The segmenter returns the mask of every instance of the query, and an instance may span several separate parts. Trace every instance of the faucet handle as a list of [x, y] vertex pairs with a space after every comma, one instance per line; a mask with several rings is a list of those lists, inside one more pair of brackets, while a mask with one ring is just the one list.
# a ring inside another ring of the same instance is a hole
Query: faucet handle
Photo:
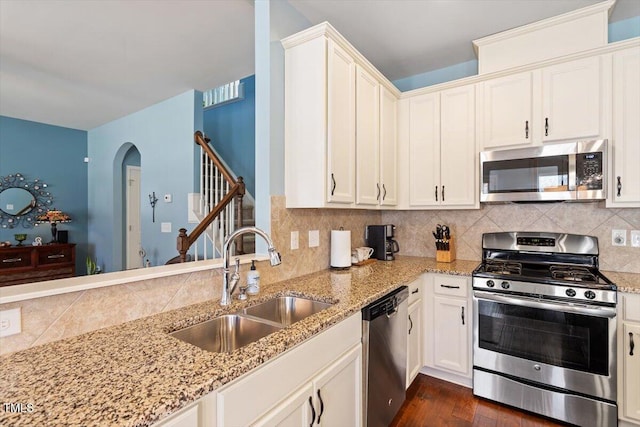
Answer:
[[239, 274], [240, 264], [240, 260], [241, 259], [237, 258], [235, 260], [235, 270], [234, 274]]
[[240, 286], [239, 289], [238, 300], [239, 300], [243, 301], [247, 299], [247, 294], [246, 292], [248, 288], [248, 286], [244, 285], [246, 286]]

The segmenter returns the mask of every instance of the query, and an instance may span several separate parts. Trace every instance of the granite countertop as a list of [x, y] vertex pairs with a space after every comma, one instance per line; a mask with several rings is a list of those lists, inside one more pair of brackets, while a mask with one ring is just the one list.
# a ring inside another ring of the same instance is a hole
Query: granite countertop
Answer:
[[[0, 357], [0, 403], [23, 403], [24, 413], [11, 413], [0, 407], [0, 425], [78, 425], [143, 426], [152, 424], [302, 342], [313, 335], [339, 322], [399, 286], [410, 282], [425, 272], [470, 276], [478, 261], [456, 261], [452, 263], [437, 263], [434, 259], [402, 256], [391, 262], [378, 262], [344, 271], [327, 270], [264, 286], [261, 294], [244, 302], [234, 301], [231, 306], [222, 308], [213, 300], [118, 325]], [[306, 296], [336, 304], [330, 308], [259, 340], [230, 354], [210, 353], [171, 337], [166, 333], [282, 295]], [[640, 274], [605, 272], [618, 286], [619, 291], [640, 293]]]
[[[236, 301], [229, 307], [220, 307], [216, 301], [210, 301], [163, 313], [0, 357], [0, 402], [22, 404], [24, 413], [11, 413], [0, 407], [0, 425], [79, 425], [142, 426], [152, 424], [302, 342], [313, 335], [339, 322], [390, 291], [417, 278], [422, 272], [437, 272], [456, 275], [470, 275], [478, 261], [457, 261], [449, 264], [437, 263], [431, 258], [399, 257], [394, 262], [378, 262], [344, 271], [324, 271], [264, 286], [261, 294], [243, 302]], [[331, 307], [229, 354], [211, 353], [171, 337], [167, 333], [284, 294], [311, 297], [336, 304]]]

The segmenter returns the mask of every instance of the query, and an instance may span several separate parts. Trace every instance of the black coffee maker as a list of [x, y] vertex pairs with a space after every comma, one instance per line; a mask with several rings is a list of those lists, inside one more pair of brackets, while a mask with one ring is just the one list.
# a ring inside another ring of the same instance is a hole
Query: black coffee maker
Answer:
[[366, 245], [374, 250], [371, 258], [390, 261], [395, 259], [394, 253], [400, 252], [398, 242], [394, 239], [396, 227], [392, 224], [387, 224], [385, 225], [370, 225], [366, 226], [365, 235]]

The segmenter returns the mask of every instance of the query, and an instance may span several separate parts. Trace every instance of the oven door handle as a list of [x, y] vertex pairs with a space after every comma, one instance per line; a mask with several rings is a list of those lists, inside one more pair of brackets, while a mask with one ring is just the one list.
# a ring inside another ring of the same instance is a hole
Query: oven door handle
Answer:
[[616, 309], [613, 307], [587, 306], [582, 305], [578, 306], [571, 303], [543, 302], [536, 298], [521, 296], [508, 296], [482, 291], [474, 291], [474, 298], [487, 300], [528, 307], [553, 310], [559, 310], [563, 312], [579, 314], [585, 314], [605, 318], [614, 318], [616, 315]]

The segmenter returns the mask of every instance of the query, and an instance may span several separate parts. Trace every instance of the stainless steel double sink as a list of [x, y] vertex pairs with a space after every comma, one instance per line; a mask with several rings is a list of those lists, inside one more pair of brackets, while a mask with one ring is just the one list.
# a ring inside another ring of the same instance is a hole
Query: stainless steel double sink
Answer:
[[222, 353], [230, 353], [239, 348], [245, 346], [294, 323], [328, 308], [333, 304], [300, 297], [288, 296], [284, 296], [271, 299], [257, 305], [245, 308], [239, 312], [220, 316], [204, 322], [170, 333], [174, 337], [208, 351]]

